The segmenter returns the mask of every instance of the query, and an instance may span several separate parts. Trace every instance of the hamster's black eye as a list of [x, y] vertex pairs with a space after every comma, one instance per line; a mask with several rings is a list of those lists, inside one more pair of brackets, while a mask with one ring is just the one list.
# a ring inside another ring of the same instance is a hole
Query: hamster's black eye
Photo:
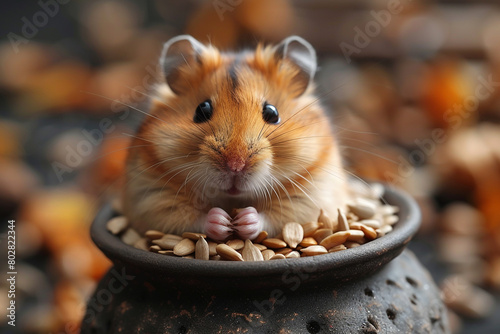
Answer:
[[195, 123], [202, 123], [208, 121], [212, 116], [213, 112], [213, 108], [210, 100], [206, 100], [198, 105], [196, 109], [195, 114], [193, 119]]
[[272, 104], [265, 103], [263, 107], [263, 117], [264, 121], [270, 124], [278, 124], [280, 123], [280, 119], [279, 114], [275, 106], [271, 105]]

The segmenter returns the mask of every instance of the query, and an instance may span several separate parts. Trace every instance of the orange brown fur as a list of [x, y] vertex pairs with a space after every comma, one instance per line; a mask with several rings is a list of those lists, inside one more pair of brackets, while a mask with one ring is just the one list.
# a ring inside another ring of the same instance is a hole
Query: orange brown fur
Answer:
[[[212, 47], [202, 54], [200, 63], [183, 65], [180, 70], [182, 95], [176, 95], [165, 85], [159, 87], [157, 96], [152, 102], [150, 113], [153, 117], [147, 117], [139, 129], [130, 149], [127, 164], [127, 180], [123, 197], [125, 214], [137, 230], [157, 229], [166, 232], [201, 231], [203, 218], [210, 208], [217, 206], [229, 212], [237, 208], [253, 206], [266, 220], [264, 229], [276, 234], [287, 221], [303, 222], [316, 220], [321, 207], [334, 219], [337, 215], [335, 209], [344, 207], [347, 200], [345, 177], [339, 152], [328, 121], [310, 86], [304, 94], [303, 82], [295, 79], [299, 72], [287, 59], [276, 59], [272, 48], [260, 46], [255, 51], [238, 54], [224, 54]], [[227, 160], [245, 161], [248, 171], [248, 177], [241, 186], [247, 191], [244, 196], [232, 197], [225, 192], [226, 182], [221, 172]], [[209, 97], [214, 105], [213, 117], [209, 122], [197, 124], [192, 121], [196, 106]], [[262, 104], [267, 101], [277, 107], [282, 123], [278, 125], [266, 124], [262, 117]], [[236, 84], [231, 78], [231, 70], [236, 72]]]

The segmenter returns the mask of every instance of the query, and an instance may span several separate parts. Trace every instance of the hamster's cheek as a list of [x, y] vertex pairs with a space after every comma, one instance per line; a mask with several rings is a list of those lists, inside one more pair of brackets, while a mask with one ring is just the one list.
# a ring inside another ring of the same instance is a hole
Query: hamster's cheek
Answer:
[[170, 135], [169, 136], [164, 133], [169, 130], [159, 127], [154, 129], [154, 130], [151, 134], [151, 138], [155, 139], [148, 141], [153, 145], [155, 145], [155, 150], [158, 157], [164, 159], [168, 158], [172, 158], [176, 153], [176, 149], [178, 149], [180, 144], [174, 136]]
[[267, 185], [267, 183], [272, 181], [272, 166], [273, 164], [272, 159], [263, 159], [253, 164], [248, 174], [241, 178], [241, 188], [245, 190], [249, 190], [261, 188]]

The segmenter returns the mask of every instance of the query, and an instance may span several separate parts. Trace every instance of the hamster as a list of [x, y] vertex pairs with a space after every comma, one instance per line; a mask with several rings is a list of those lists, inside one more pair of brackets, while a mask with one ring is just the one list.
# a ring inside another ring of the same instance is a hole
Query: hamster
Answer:
[[297, 36], [288, 37], [276, 46], [257, 46], [255, 50], [236, 53], [222, 52], [210, 45], [204, 45], [189, 35], [182, 35], [169, 40], [164, 46], [160, 61], [166, 83], [159, 85], [152, 101], [149, 116], [145, 118], [131, 144], [126, 165], [126, 179], [123, 195], [123, 209], [132, 226], [142, 233], [151, 229], [180, 234], [186, 231], [201, 232], [213, 239], [220, 241], [230, 238], [253, 239], [264, 229], [271, 236], [278, 234], [285, 223], [316, 221], [322, 208], [333, 221], [337, 218], [337, 208], [344, 209], [348, 200], [347, 184], [338, 145], [332, 133], [331, 125], [314, 92], [313, 77], [317, 69], [316, 52], [308, 42]]

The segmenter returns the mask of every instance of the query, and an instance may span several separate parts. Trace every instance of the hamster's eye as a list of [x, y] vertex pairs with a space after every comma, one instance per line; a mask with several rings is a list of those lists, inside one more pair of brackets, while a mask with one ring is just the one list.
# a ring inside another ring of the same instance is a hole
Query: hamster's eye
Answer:
[[271, 105], [272, 104], [265, 103], [263, 107], [263, 117], [264, 121], [270, 124], [278, 124], [280, 123], [280, 119], [279, 114], [275, 106]]
[[213, 112], [213, 108], [210, 100], [206, 100], [198, 105], [196, 109], [195, 114], [193, 119], [195, 123], [202, 123], [208, 121], [212, 116]]

